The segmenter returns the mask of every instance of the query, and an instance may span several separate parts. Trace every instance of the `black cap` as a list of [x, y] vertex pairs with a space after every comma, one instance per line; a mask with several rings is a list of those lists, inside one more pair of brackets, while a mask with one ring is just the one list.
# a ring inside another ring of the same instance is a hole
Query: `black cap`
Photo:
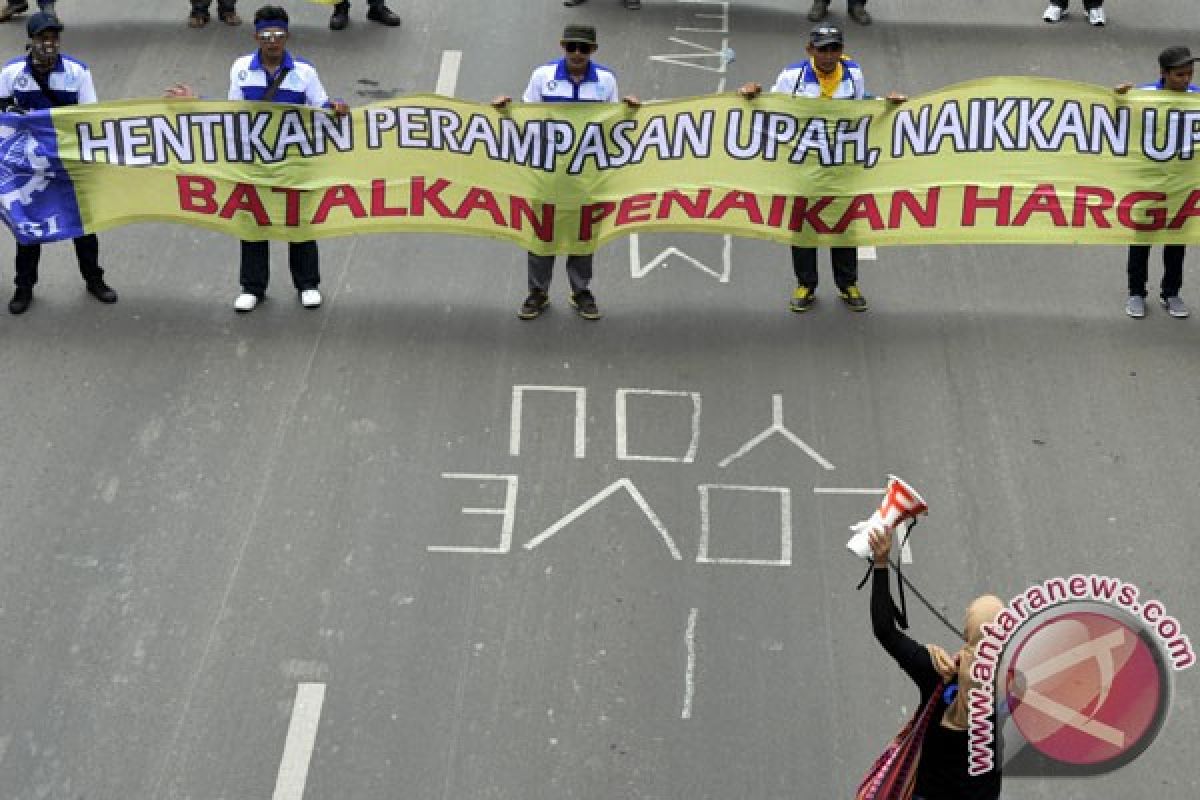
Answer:
[[1190, 52], [1189, 48], [1185, 46], [1173, 46], [1167, 48], [1160, 53], [1158, 57], [1159, 67], [1164, 70], [1171, 69], [1191, 64], [1197, 60]]
[[810, 37], [810, 44], [815, 47], [820, 47], [832, 44], [844, 45], [844, 38], [841, 29], [835, 26], [828, 26], [822, 25], [811, 30]]
[[584, 25], [567, 25], [564, 30], [561, 42], [573, 42], [584, 43], [593, 45], [597, 45], [597, 36], [595, 27]]
[[34, 37], [46, 31], [53, 31], [62, 32], [64, 28], [63, 24], [56, 15], [45, 12], [37, 12], [29, 17], [27, 24], [27, 32], [30, 38]]

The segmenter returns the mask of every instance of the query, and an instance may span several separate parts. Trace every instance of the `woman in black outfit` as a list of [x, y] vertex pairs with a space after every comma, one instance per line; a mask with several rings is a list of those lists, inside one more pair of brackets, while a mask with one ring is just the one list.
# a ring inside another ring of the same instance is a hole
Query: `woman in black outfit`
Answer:
[[874, 634], [884, 648], [920, 689], [921, 700], [918, 709], [924, 708], [939, 684], [944, 683], [942, 695], [937, 701], [925, 735], [917, 769], [914, 800], [998, 800], [1002, 779], [998, 759], [993, 771], [977, 776], [968, 775], [968, 693], [974, 682], [969, 678], [975, 647], [981, 636], [981, 626], [991, 621], [1003, 606], [1002, 600], [990, 595], [980, 596], [967, 607], [964, 633], [967, 643], [953, 659], [937, 645], [922, 646], [897, 628], [888, 577], [888, 559], [891, 548], [891, 533], [872, 532], [870, 538], [875, 567], [872, 578], [871, 613]]

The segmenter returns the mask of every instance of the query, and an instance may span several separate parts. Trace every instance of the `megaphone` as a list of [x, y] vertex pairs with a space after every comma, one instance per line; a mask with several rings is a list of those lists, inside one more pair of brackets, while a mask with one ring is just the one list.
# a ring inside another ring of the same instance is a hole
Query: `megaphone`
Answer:
[[928, 513], [928, 506], [918, 492], [897, 476], [890, 474], [884, 499], [880, 506], [869, 518], [849, 527], [856, 534], [847, 542], [847, 548], [858, 557], [870, 560], [872, 556], [868, 536], [873, 531], [890, 532], [903, 522]]

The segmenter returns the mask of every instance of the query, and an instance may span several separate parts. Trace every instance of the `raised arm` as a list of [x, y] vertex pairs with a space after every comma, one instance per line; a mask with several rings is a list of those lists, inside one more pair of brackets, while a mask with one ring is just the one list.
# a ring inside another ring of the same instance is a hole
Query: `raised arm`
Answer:
[[872, 533], [870, 539], [875, 565], [872, 577], [871, 602], [871, 616], [873, 633], [885, 650], [917, 685], [923, 700], [930, 696], [940, 679], [928, 649], [897, 628], [895, 618], [895, 610], [890, 593], [888, 559], [891, 547], [891, 532], [884, 534]]

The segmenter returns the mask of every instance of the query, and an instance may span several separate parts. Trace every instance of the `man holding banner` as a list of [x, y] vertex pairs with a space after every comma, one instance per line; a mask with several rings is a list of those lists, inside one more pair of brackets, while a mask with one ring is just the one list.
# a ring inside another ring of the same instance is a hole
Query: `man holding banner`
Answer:
[[[304, 105], [331, 110], [339, 116], [349, 113], [348, 105], [340, 100], [331, 100], [322, 85], [314, 67], [307, 62], [293, 57], [285, 48], [288, 40], [289, 16], [284, 8], [268, 5], [260, 8], [254, 15], [255, 38], [260, 47], [255, 53], [239, 58], [231, 68], [229, 97], [230, 101], [274, 102]], [[243, 241], [241, 245], [240, 281], [243, 289], [233, 304], [237, 312], [251, 312], [264, 299], [269, 280], [269, 245], [267, 241]], [[301, 304], [306, 308], [318, 308], [321, 304], [318, 246], [315, 241], [289, 242], [289, 267]], [[168, 97], [195, 98], [196, 94], [190, 86], [180, 84], [168, 90]]]
[[[1200, 87], [1192, 84], [1195, 59], [1186, 46], [1172, 46], [1162, 51], [1159, 56], [1160, 78], [1157, 82], [1144, 84], [1135, 88], [1141, 89], [1188, 93], [1200, 93]], [[1178, 294], [1182, 285], [1185, 244], [1164, 245], [1163, 251], [1164, 271], [1160, 287], [1160, 303], [1170, 316], [1177, 318], [1188, 318], [1190, 311]], [[1129, 248], [1127, 271], [1129, 295], [1126, 306], [1127, 315], [1138, 320], [1145, 316], [1146, 285], [1148, 280], [1149, 245], [1134, 245]], [[1126, 94], [1135, 85], [1125, 82], [1114, 88], [1118, 94]]]
[[[838, 27], [822, 26], [811, 30], [806, 51], [810, 59], [789, 66], [780, 73], [771, 91], [796, 97], [863, 100], [866, 96], [864, 74], [858, 63], [844, 55], [844, 36]], [[858, 260], [856, 247], [831, 247], [831, 255], [834, 278], [841, 298], [849, 309], [859, 312], [868, 310], [868, 303], [858, 287]], [[807, 311], [813, 306], [818, 281], [816, 248], [792, 246], [791, 251], [797, 286], [790, 302], [790, 310], [799, 313]], [[761, 93], [762, 85], [748, 82], [738, 90], [744, 98], [753, 99]], [[902, 102], [907, 98], [892, 92], [887, 99], [893, 102]]]
[[[60, 35], [64, 27], [57, 17], [45, 12], [37, 12], [28, 19], [27, 30], [30, 40], [29, 57], [12, 61], [0, 71], [0, 111], [39, 111], [61, 106], [95, 103], [97, 99], [90, 71], [87, 65], [60, 52]], [[111, 304], [118, 300], [117, 294], [103, 280], [104, 270], [100, 267], [98, 238], [94, 233], [73, 239], [79, 267], [88, 292], [101, 302]], [[33, 300], [33, 288], [38, 280], [41, 244], [18, 244], [16, 250], [15, 291], [8, 307], [11, 314], [24, 314]]]
[[[598, 48], [596, 29], [590, 25], [567, 25], [560, 42], [565, 57], [535, 69], [522, 100], [529, 103], [589, 102], [616, 103], [619, 96], [615, 74], [607, 67], [594, 63], [590, 58]], [[519, 319], [530, 320], [539, 316], [549, 304], [548, 293], [555, 259], [553, 255], [541, 256], [529, 252], [527, 261], [528, 295], [518, 313]], [[583, 319], [596, 320], [601, 317], [595, 298], [589, 288], [593, 272], [593, 256], [589, 254], [568, 255], [566, 268], [571, 288], [570, 303]], [[492, 102], [496, 108], [503, 109], [512, 101], [509, 96], [500, 96]], [[635, 96], [627, 96], [622, 100], [633, 109], [641, 105]]]

